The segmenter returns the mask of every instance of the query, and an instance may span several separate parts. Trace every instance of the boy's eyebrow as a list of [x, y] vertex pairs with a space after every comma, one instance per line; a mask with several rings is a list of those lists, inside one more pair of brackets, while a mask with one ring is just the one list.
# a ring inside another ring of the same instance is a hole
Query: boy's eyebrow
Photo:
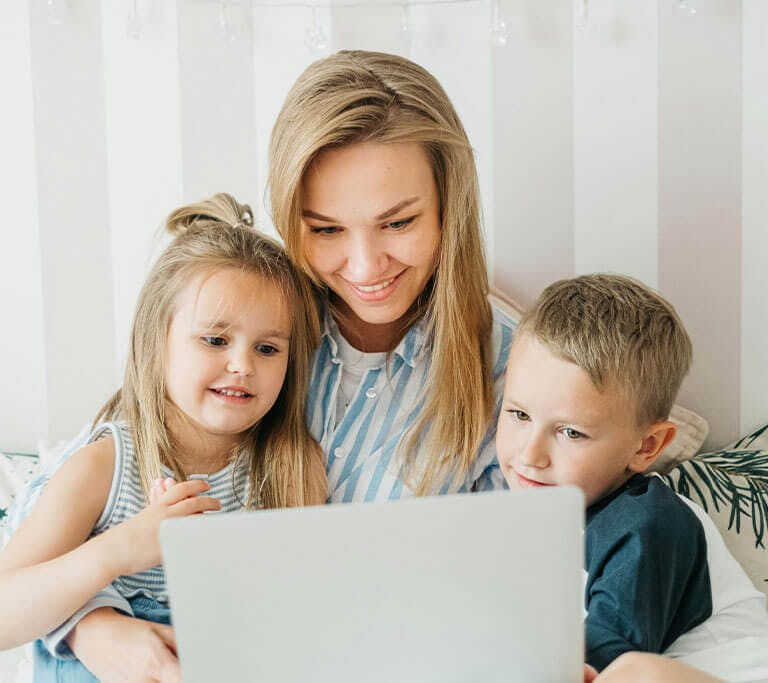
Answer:
[[[204, 321], [200, 323], [200, 327], [209, 330], [224, 330], [233, 327], [233, 325], [225, 321], [217, 320], [208, 322]], [[286, 340], [290, 340], [290, 334], [283, 330], [273, 329], [260, 330], [260, 336], [270, 337], [274, 337]]]
[[[419, 200], [419, 197], [413, 196], [400, 202], [378, 215], [374, 217], [374, 220], [380, 221], [390, 217], [396, 214], [403, 209], [411, 205]], [[310, 209], [306, 209], [302, 211], [302, 216], [308, 218], [313, 218], [321, 221], [333, 223], [338, 221], [334, 218], [323, 215]]]

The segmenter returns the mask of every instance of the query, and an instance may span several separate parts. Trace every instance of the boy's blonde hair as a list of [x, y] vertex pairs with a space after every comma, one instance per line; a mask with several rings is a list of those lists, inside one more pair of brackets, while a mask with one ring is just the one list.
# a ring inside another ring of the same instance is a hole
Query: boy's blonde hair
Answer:
[[680, 386], [690, 368], [692, 360], [692, 344], [683, 324], [673, 306], [660, 295], [642, 283], [629, 277], [609, 274], [593, 274], [555, 282], [546, 288], [530, 310], [522, 317], [517, 334], [529, 334], [542, 343], [555, 355], [578, 366], [587, 374], [598, 389], [614, 386], [635, 405], [635, 421], [638, 426], [667, 420]]
[[420, 317], [425, 316], [433, 350], [423, 410], [399, 446], [405, 473], [420, 495], [432, 491], [445, 471], [452, 472], [456, 486], [469, 471], [489, 425], [493, 404], [489, 343], [492, 320], [488, 300], [487, 270], [480, 229], [478, 184], [473, 152], [462, 124], [443, 88], [431, 74], [407, 58], [388, 54], [355, 50], [336, 53], [309, 66], [290, 90], [274, 126], [270, 147], [269, 192], [273, 219], [293, 259], [319, 285], [320, 281], [307, 262], [302, 246], [302, 187], [304, 175], [318, 154], [326, 149], [369, 141], [380, 143], [414, 143], [422, 146], [430, 161], [439, 196], [441, 236], [436, 272], [404, 322], [402, 334]]
[[165, 228], [176, 237], [155, 263], [140, 293], [134, 319], [123, 386], [100, 411], [94, 422], [119, 417], [127, 421], [135, 441], [137, 458], [144, 492], [148, 495], [153, 479], [161, 477], [161, 465], [168, 465], [180, 482], [185, 479], [177, 451], [167, 427], [171, 411], [180, 411], [168, 398], [165, 379], [165, 352], [167, 336], [179, 294], [193, 277], [223, 268], [232, 268], [257, 275], [276, 286], [290, 308], [292, 320], [286, 376], [276, 402], [258, 423], [247, 431], [233, 455], [236, 460], [234, 471], [243, 466], [249, 471], [249, 496], [245, 507], [278, 507], [326, 502], [325, 473], [321, 449], [308, 432], [305, 416], [305, 404], [311, 356], [319, 340], [319, 322], [311, 286], [293, 266], [282, 247], [253, 228], [251, 209], [226, 194], [218, 194], [208, 200], [180, 208], [168, 217]]

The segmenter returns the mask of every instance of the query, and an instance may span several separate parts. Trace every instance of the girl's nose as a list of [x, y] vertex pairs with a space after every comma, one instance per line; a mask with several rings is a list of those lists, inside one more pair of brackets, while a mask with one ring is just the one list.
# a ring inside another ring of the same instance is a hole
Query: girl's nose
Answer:
[[241, 350], [233, 349], [228, 358], [226, 368], [228, 373], [240, 375], [250, 375], [253, 371], [253, 361], [250, 353], [247, 349]]

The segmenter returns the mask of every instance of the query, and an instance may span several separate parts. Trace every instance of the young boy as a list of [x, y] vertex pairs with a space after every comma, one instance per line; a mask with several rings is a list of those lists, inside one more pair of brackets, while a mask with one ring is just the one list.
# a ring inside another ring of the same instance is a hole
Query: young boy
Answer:
[[700, 508], [673, 493], [660, 478], [643, 475], [674, 437], [675, 425], [667, 419], [680, 386], [691, 365], [692, 344], [673, 306], [641, 283], [626, 277], [598, 274], [557, 282], [548, 287], [520, 323], [509, 355], [503, 403], [497, 430], [498, 460], [511, 489], [560, 485], [577, 485], [586, 496], [586, 661], [600, 671], [625, 651], [664, 652], [671, 657], [683, 657], [715, 648], [746, 637], [768, 635], [768, 616], [764, 599], [729, 553], [713, 524]]

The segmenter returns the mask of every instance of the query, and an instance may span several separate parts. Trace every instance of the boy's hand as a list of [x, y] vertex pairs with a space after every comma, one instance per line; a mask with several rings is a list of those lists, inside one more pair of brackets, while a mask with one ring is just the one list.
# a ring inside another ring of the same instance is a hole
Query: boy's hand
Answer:
[[217, 499], [198, 495], [210, 489], [210, 484], [202, 480], [193, 480], [176, 483], [170, 478], [152, 487], [149, 505], [133, 518], [122, 523], [105, 532], [104, 536], [110, 536], [113, 547], [112, 560], [115, 564], [113, 568], [116, 576], [138, 573], [160, 564], [162, 560], [159, 538], [159, 527], [163, 520], [174, 517], [182, 517], [221, 509], [221, 504]]
[[590, 665], [585, 663], [584, 668], [584, 683], [592, 683], [597, 678], [598, 672]]

